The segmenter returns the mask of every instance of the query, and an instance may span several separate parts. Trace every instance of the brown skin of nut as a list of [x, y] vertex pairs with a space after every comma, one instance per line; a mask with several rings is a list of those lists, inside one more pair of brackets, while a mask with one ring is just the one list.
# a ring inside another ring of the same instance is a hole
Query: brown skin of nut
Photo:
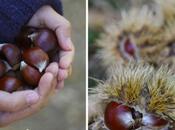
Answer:
[[[112, 102], [108, 104], [105, 111], [105, 118], [104, 116], [106, 126], [111, 130], [130, 130], [131, 128], [131, 124], [127, 123], [130, 121], [132, 121], [131, 118], [129, 118], [132, 117], [131, 109], [129, 107], [119, 104], [115, 102]], [[128, 116], [126, 116], [127, 113]], [[130, 116], [131, 117], [127, 117], [129, 116]]]
[[0, 91], [1, 90], [11, 93], [17, 90], [18, 90], [18, 87], [19, 89], [22, 85], [21, 81], [16, 78], [9, 76], [5, 76], [0, 79], [0, 85], [1, 83], [0, 87]]
[[21, 59], [21, 53], [18, 47], [12, 44], [7, 44], [3, 46], [1, 51], [10, 65], [13, 66], [19, 63]]
[[47, 53], [52, 51], [56, 48], [57, 48], [58, 45], [57, 40], [55, 33], [51, 30], [47, 29], [40, 29], [37, 33], [36, 31], [36, 36], [35, 36], [32, 38], [33, 40], [34, 45], [39, 47], [46, 52], [47, 52]]
[[[24, 51], [22, 55], [24, 61], [29, 65], [38, 69], [39, 71], [42, 66], [43, 70], [42, 68], [43, 71], [47, 66], [49, 62], [49, 58], [47, 54], [48, 53], [46, 53], [41, 49], [37, 47], [33, 47], [35, 48], [30, 48]], [[46, 65], [43, 65], [44, 64]]]
[[32, 88], [38, 87], [37, 86], [42, 75], [38, 70], [28, 65], [26, 65], [23, 69], [22, 67], [21, 74], [23, 77], [23, 78], [28, 85], [31, 86], [32, 86]]
[[1, 77], [5, 74], [6, 70], [6, 66], [4, 62], [1, 60], [0, 61], [0, 77]]
[[143, 125], [148, 126], [158, 127], [165, 126], [168, 124], [168, 121], [161, 118], [153, 114], [149, 114], [145, 115], [143, 120], [142, 123]]
[[[104, 116], [106, 126], [111, 130], [133, 130], [139, 128], [143, 126], [150, 127], [158, 128], [162, 127], [166, 127], [166, 126], [168, 123], [168, 121], [153, 114], [147, 114], [143, 115], [137, 111], [136, 111], [132, 108], [129, 107], [125, 105], [120, 104], [116, 102], [112, 101], [107, 106], [105, 110], [105, 118]], [[139, 121], [137, 120], [138, 118], [139, 120]], [[132, 121], [132, 125], [131, 123]]]
[[24, 26], [21, 30], [20, 34], [16, 37], [16, 40], [15, 40], [19, 48], [23, 49], [24, 50], [28, 48], [32, 48], [30, 47], [35, 46], [42, 48], [41, 49], [48, 53], [49, 52], [55, 49], [56, 47], [57, 49], [58, 43], [57, 38], [55, 34], [52, 30], [44, 28], [40, 29], [42, 28], [37, 28], [28, 26]]
[[15, 42], [20, 49], [24, 50], [31, 47], [32, 43], [31, 39], [27, 37], [38, 30], [38, 28], [36, 28], [28, 26], [23, 26], [25, 27], [22, 27], [20, 32], [19, 35], [15, 38]]

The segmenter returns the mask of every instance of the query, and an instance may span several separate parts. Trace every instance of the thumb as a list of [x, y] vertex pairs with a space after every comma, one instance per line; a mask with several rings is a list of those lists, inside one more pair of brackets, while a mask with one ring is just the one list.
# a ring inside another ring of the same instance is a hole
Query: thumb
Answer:
[[33, 104], [35, 104], [39, 99], [39, 94], [38, 96], [37, 92], [30, 90], [24, 90], [26, 91], [22, 91], [11, 93], [12, 94], [2, 91], [0, 91], [0, 111], [10, 112], [14, 112], [25, 108], [32, 105]]
[[52, 30], [55, 31], [59, 42], [59, 45], [63, 50], [68, 51], [72, 51], [73, 47], [73, 44], [71, 40], [71, 25], [69, 21], [62, 16], [57, 13], [51, 6], [42, 6], [30, 20], [28, 24], [30, 26], [40, 27], [44, 26], [47, 27]]

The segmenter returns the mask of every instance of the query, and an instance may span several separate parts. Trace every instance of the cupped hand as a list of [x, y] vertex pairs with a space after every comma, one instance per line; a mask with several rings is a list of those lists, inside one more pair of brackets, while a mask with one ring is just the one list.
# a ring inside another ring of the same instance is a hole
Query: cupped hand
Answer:
[[60, 47], [61, 48], [59, 56], [60, 56], [60, 60], [59, 63], [51, 63], [47, 68], [44, 75], [41, 78], [38, 87], [34, 90], [28, 90], [11, 93], [11, 94], [6, 92], [0, 91], [0, 127], [5, 126], [29, 116], [35, 113], [43, 107], [47, 102], [50, 96], [55, 92], [55, 88], [62, 88], [64, 85], [64, 81], [68, 76], [69, 71], [74, 55], [74, 48], [73, 44], [71, 40], [71, 26], [69, 22], [63, 17], [60, 15], [49, 6], [43, 6], [36, 12], [30, 20], [28, 24], [29, 26], [40, 27], [45, 27], [55, 31], [58, 41], [58, 47]]
[[30, 26], [42, 28], [43, 27], [48, 28], [54, 31], [57, 37], [58, 41], [58, 47], [60, 47], [61, 51], [60, 49], [59, 55], [60, 59], [58, 64], [59, 68], [58, 75], [58, 83], [57, 88], [60, 88], [64, 86], [64, 81], [68, 76], [70, 72], [71, 66], [72, 61], [74, 56], [74, 46], [71, 40], [71, 26], [70, 22], [60, 15], [50, 6], [44, 6], [38, 10], [33, 16], [30, 20], [28, 24]]
[[57, 85], [57, 81], [58, 67], [57, 63], [51, 63], [46, 70], [45, 74], [41, 77], [38, 87], [34, 90], [28, 90], [11, 93], [12, 94], [2, 91], [0, 91], [0, 127], [2, 127], [10, 124], [16, 121], [20, 120], [29, 116], [32, 115], [45, 106], [45, 105], [48, 101], [50, 96], [54, 93], [56, 85]]

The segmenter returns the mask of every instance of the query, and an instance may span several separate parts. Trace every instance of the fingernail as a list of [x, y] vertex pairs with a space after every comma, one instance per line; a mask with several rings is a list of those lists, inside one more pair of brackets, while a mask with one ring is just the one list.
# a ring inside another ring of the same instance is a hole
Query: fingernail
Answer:
[[35, 104], [39, 99], [39, 95], [35, 92], [31, 92], [33, 93], [29, 93], [27, 96], [27, 100], [28, 104]]
[[68, 50], [72, 50], [72, 45], [71, 40], [72, 39], [68, 38], [65, 43]]

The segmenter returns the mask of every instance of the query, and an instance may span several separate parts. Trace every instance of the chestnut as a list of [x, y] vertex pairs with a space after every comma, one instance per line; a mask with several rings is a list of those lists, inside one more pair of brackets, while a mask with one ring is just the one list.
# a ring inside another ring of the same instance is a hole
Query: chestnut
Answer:
[[22, 85], [22, 82], [18, 79], [14, 77], [10, 76], [5, 76], [0, 79], [0, 85], [1, 83], [0, 87], [0, 91], [1, 90], [11, 93], [17, 90], [18, 90], [18, 87], [19, 89]]
[[20, 67], [21, 71], [21, 74], [23, 78], [27, 84], [33, 87], [36, 87], [38, 84], [41, 77], [41, 73], [36, 69], [35, 68], [30, 66], [31, 65], [27, 65], [23, 60], [21, 63], [21, 69]]
[[38, 72], [43, 72], [43, 71], [47, 66], [49, 62], [49, 58], [47, 54], [48, 53], [46, 53], [41, 49], [38, 47], [33, 47], [35, 48], [30, 48], [24, 51], [22, 55], [24, 62], [25, 62], [29, 65], [33, 67], [35, 67], [40, 71]]
[[168, 121], [157, 116], [153, 114], [147, 114], [143, 117], [142, 122], [142, 123], [144, 126], [148, 126], [151, 127], [149, 126], [158, 127], [166, 126], [168, 123]]
[[27, 37], [38, 30], [38, 28], [28, 26], [24, 26], [23, 28], [22, 26], [20, 33], [19, 34], [15, 39], [15, 41], [17, 45], [20, 49], [24, 50], [28, 48], [32, 47], [32, 42], [30, 38]]
[[133, 119], [131, 111], [132, 111], [130, 107], [120, 104], [119, 104], [116, 102], [110, 102], [107, 106], [105, 112], [105, 118], [104, 116], [106, 126], [111, 130], [129, 130], [134, 128], [134, 119]]
[[48, 53], [48, 52], [52, 51], [56, 48], [58, 47], [57, 40], [55, 33], [51, 30], [43, 28], [44, 29], [39, 29], [39, 30], [29, 35], [28, 34], [28, 38], [30, 38], [34, 45], [39, 47], [43, 50]]
[[38, 28], [26, 26], [21, 29], [21, 30], [20, 34], [15, 39], [16, 45], [7, 43], [3, 44], [0, 44], [0, 89], [8, 92], [12, 92], [17, 90], [28, 89], [30, 86], [30, 89], [34, 89], [38, 84], [41, 77], [49, 62], [55, 61], [59, 61], [59, 50], [56, 36], [53, 31], [45, 28], [40, 29]]
[[144, 114], [141, 113], [135, 110], [135, 109], [125, 105], [117, 103], [113, 101], [108, 104], [107, 105], [105, 110], [105, 114], [104, 118], [106, 126], [111, 130], [131, 130], [139, 128], [143, 126], [155, 128], [166, 127], [166, 126], [168, 123], [168, 121], [159, 117], [156, 115], [148, 113]]
[[134, 57], [135, 53], [135, 48], [131, 42], [130, 39], [126, 39], [124, 46], [125, 52], [129, 54], [129, 55]]
[[8, 63], [12, 66], [14, 66], [20, 63], [21, 57], [21, 53], [18, 47], [12, 44], [11, 44], [6, 43], [2, 45], [1, 50], [2, 53], [6, 59]]

